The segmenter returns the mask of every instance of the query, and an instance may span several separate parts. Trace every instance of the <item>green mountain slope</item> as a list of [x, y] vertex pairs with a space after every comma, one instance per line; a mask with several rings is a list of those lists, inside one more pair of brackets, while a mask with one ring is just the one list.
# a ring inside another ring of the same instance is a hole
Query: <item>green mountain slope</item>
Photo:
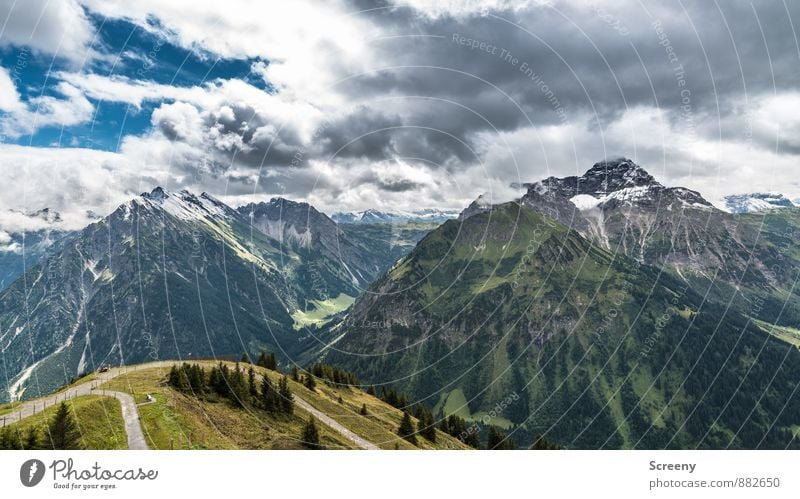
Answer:
[[691, 287], [676, 275], [612, 252], [523, 204], [508, 203], [458, 222], [448, 222], [425, 237], [413, 251], [358, 299], [346, 318], [330, 331], [330, 343], [321, 354], [328, 362], [355, 370], [364, 381], [397, 386], [429, 406], [493, 421], [511, 428], [516, 441], [531, 444], [538, 434], [565, 447], [588, 448], [781, 448], [798, 445], [791, 432], [798, 424], [800, 351], [766, 333], [739, 311], [704, 299], [704, 289]]

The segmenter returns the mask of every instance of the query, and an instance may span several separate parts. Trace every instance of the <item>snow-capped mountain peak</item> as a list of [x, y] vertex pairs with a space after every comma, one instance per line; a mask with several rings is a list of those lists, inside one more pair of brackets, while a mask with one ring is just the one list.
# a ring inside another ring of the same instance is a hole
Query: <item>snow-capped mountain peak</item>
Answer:
[[369, 209], [361, 211], [343, 212], [336, 212], [330, 217], [339, 224], [401, 223], [412, 222], [429, 222], [440, 223], [458, 217], [460, 211], [452, 210], [427, 208], [425, 209], [404, 211], [400, 210], [387, 211], [383, 211], [375, 209]]
[[211, 217], [218, 217], [225, 218], [236, 215], [234, 211], [226, 205], [209, 194], [205, 192], [198, 196], [184, 189], [178, 192], [171, 192], [159, 186], [148, 193], [142, 193], [140, 197], [123, 206], [122, 210], [127, 210], [132, 203], [141, 206], [152, 206], [157, 207], [182, 220], [193, 220]]
[[631, 206], [672, 209], [674, 207], [685, 208], [709, 209], [713, 206], [695, 191], [680, 187], [665, 187], [643, 168], [628, 158], [618, 158], [597, 162], [580, 177], [574, 176], [562, 178], [550, 177], [534, 184], [529, 189], [527, 197], [533, 196], [532, 190], [541, 195], [546, 194], [566, 198], [582, 211], [590, 210], [597, 207]]
[[782, 194], [778, 193], [756, 193], [733, 195], [728, 196], [724, 198], [726, 209], [732, 213], [747, 213], [760, 212], [774, 209], [787, 208], [796, 206], [798, 205]]

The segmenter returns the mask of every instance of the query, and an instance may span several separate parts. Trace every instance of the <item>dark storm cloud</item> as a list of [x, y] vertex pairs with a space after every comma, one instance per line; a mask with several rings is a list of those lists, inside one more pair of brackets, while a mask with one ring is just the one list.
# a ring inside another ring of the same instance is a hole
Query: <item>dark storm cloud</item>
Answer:
[[[590, 158], [570, 159], [568, 151], [546, 153], [558, 163], [579, 163], [576, 171], [607, 154], [641, 155], [640, 159], [655, 163], [664, 157], [663, 148], [681, 149], [679, 145], [622, 145], [623, 150], [605, 151], [606, 144], [592, 142], [632, 107], [659, 107], [675, 133], [711, 140], [745, 140], [762, 149], [775, 150], [775, 139], [768, 131], [751, 129], [747, 103], [774, 93], [797, 90], [800, 79], [800, 58], [791, 20], [800, 20], [800, 6], [794, 2], [772, 1], [754, 6], [747, 2], [673, 1], [661, 2], [619, 2], [598, 7], [559, 3], [520, 10], [429, 16], [410, 8], [352, 1], [353, 14], [377, 26], [381, 35], [370, 43], [372, 69], [362, 74], [348, 74], [347, 65], [335, 66], [338, 93], [351, 105], [341, 115], [327, 116], [309, 143], [305, 143], [291, 123], [276, 124], [243, 103], [229, 104], [233, 113], [205, 116], [204, 127], [214, 132], [208, 140], [224, 164], [233, 162], [244, 167], [289, 167], [301, 153], [303, 166], [311, 160], [347, 164], [382, 161], [396, 157], [453, 173], [482, 163], [486, 145], [497, 133], [566, 124], [587, 137], [568, 138]], [[351, 186], [370, 184], [383, 191], [402, 192], [418, 188], [416, 182], [354, 175]], [[298, 195], [320, 187], [318, 179], [299, 175], [275, 181]], [[700, 164], [704, 171], [716, 171], [712, 163], [699, 163], [686, 154], [670, 169], [675, 176], [688, 175]], [[488, 166], [495, 172], [508, 173], [503, 168], [516, 170], [516, 160]], [[784, 139], [781, 154], [797, 154], [800, 146]], [[247, 176], [236, 180], [243, 190], [251, 188]], [[565, 140], [551, 138], [550, 146], [564, 147]], [[162, 131], [174, 140], [175, 131], [165, 127]], [[529, 157], [519, 156], [523, 169]], [[338, 184], [323, 186], [335, 191]]]
[[356, 158], [372, 160], [380, 160], [390, 158], [396, 153], [392, 141], [393, 131], [402, 127], [403, 123], [399, 116], [387, 114], [370, 106], [359, 106], [350, 113], [343, 116], [335, 117], [327, 121], [317, 132], [314, 142], [315, 151], [325, 159], [350, 158]]
[[380, 190], [391, 192], [401, 192], [412, 191], [420, 188], [422, 184], [413, 181], [409, 179], [388, 179], [379, 177], [374, 171], [369, 171], [354, 180], [357, 185], [370, 184], [377, 186]]
[[[526, 11], [491, 12], [487, 15], [427, 17], [409, 8], [374, 10], [363, 14], [395, 35], [372, 42], [386, 68], [343, 82], [340, 90], [365, 103], [388, 95], [413, 96], [452, 102], [448, 105], [432, 105], [430, 101], [406, 99], [402, 115], [405, 124], [434, 128], [468, 141], [473, 133], [496, 130], [507, 131], [532, 124], [539, 125], [555, 124], [591, 114], [602, 127], [615, 120], [625, 109], [641, 105], [662, 107], [682, 127], [685, 121], [728, 116], [731, 101], [775, 91], [796, 90], [800, 72], [797, 43], [789, 17], [800, 20], [798, 3], [774, 1], [753, 6], [748, 2], [672, 2], [625, 2], [600, 8], [562, 6], [533, 8]], [[702, 130], [717, 137], [722, 130]]]

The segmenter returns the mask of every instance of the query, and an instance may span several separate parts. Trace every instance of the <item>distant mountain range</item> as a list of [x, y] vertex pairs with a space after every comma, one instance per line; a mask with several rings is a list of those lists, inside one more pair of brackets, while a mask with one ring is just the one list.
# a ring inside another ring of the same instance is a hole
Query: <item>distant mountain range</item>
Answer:
[[762, 212], [768, 210], [782, 208], [796, 207], [798, 205], [782, 194], [774, 193], [753, 193], [751, 194], [732, 195], [725, 198], [725, 207], [732, 213], [745, 213]]
[[382, 211], [370, 209], [365, 211], [345, 212], [336, 212], [330, 217], [336, 222], [342, 224], [359, 224], [404, 223], [414, 222], [421, 223], [441, 223], [459, 216], [460, 211], [448, 210], [426, 209], [411, 211]]
[[281, 199], [233, 208], [208, 195], [155, 189], [124, 204], [84, 230], [58, 238], [0, 294], [0, 344], [7, 391], [0, 398], [29, 398], [51, 391], [78, 373], [105, 364], [130, 364], [150, 360], [229, 356], [266, 349], [277, 352], [283, 365], [305, 365], [318, 360], [356, 372], [363, 382], [401, 390], [439, 415], [456, 414], [477, 423], [502, 426], [519, 445], [529, 445], [541, 436], [566, 448], [795, 448], [800, 420], [800, 294], [798, 290], [800, 210], [777, 195], [748, 195], [721, 211], [694, 190], [665, 186], [632, 160], [621, 158], [597, 162], [584, 175], [529, 182], [519, 200], [495, 204], [481, 196], [462, 211], [364, 212], [327, 216], [308, 204]]

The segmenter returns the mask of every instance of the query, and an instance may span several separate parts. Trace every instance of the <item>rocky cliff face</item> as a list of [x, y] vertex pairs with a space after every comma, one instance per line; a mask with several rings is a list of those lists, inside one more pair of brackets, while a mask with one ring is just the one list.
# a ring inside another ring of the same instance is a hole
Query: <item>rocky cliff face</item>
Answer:
[[[641, 167], [627, 158], [598, 162], [581, 177], [549, 178], [533, 184], [522, 199], [528, 206], [545, 216], [574, 229], [596, 244], [615, 253], [621, 253], [642, 263], [658, 266], [677, 275], [698, 289], [707, 289], [713, 298], [723, 302], [733, 300], [743, 307], [757, 296], [769, 303], [768, 308], [782, 307], [783, 295], [791, 289], [796, 267], [800, 262], [785, 245], [780, 246], [764, 238], [759, 225], [715, 208], [697, 192], [681, 187], [665, 187]], [[783, 317], [788, 323], [800, 318], [800, 310], [792, 301]], [[783, 216], [790, 216], [795, 209], [790, 207]], [[785, 271], [775, 272], [776, 265]]]

